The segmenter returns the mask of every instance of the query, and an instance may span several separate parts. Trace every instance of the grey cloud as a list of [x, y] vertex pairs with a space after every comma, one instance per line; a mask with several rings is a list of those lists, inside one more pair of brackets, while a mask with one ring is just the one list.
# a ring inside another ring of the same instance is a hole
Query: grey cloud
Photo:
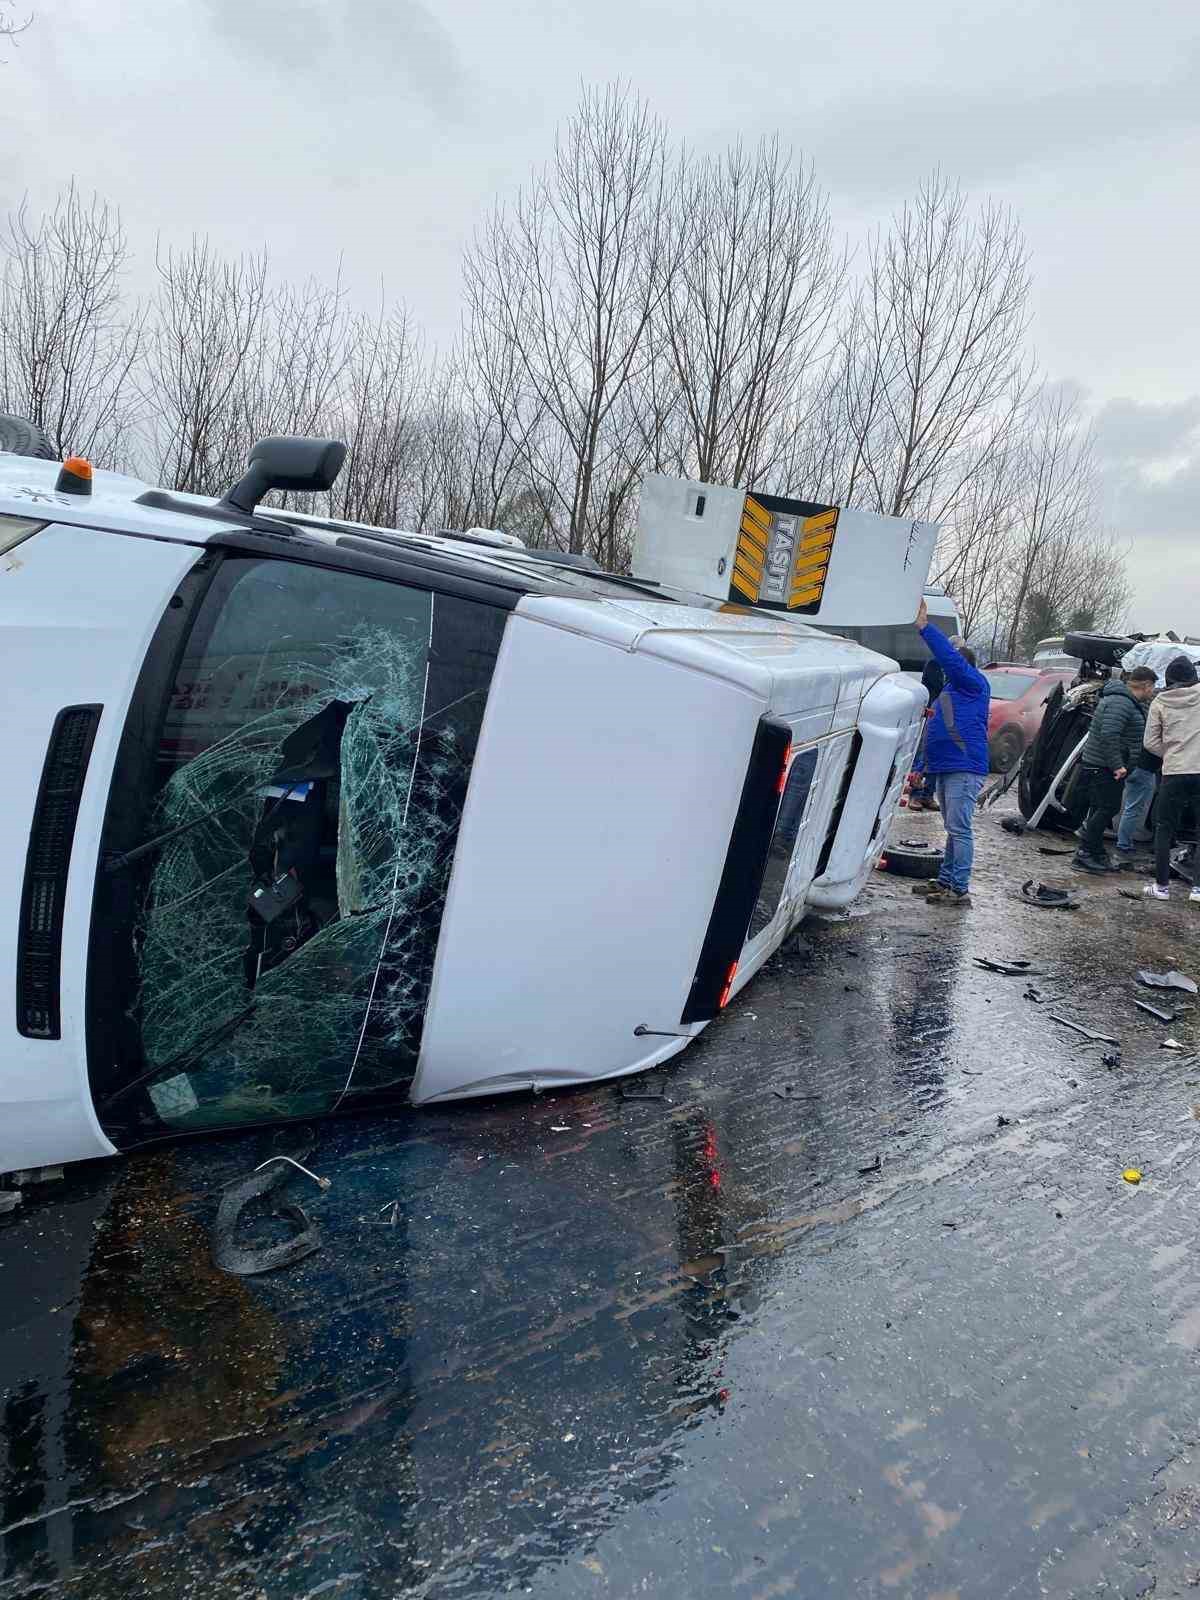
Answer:
[[465, 99], [466, 74], [451, 35], [421, 0], [248, 0], [204, 0], [204, 9], [215, 32], [251, 67], [306, 80], [325, 97], [333, 87], [340, 98], [358, 92], [377, 94], [399, 84], [452, 117], [458, 116]]
[[[1002, 86], [972, 89], [925, 82], [887, 89], [873, 79], [869, 93], [821, 104], [809, 100], [805, 110], [791, 118], [790, 134], [814, 157], [823, 180], [839, 191], [870, 199], [908, 189], [934, 166], [944, 167], [966, 182], [1000, 182], [1023, 170], [1042, 168], [1060, 158], [1092, 154], [1121, 143], [1154, 140], [1170, 134], [1200, 129], [1200, 55], [1193, 49], [1160, 81], [1114, 78], [1101, 82], [1036, 90], [1016, 80]], [[771, 111], [777, 118], [781, 108], [776, 102]]]
[[1108, 463], [1139, 463], [1147, 465], [1173, 461], [1200, 449], [1200, 394], [1178, 402], [1152, 403], [1122, 397], [1111, 400], [1097, 412], [1094, 423], [1098, 454]]

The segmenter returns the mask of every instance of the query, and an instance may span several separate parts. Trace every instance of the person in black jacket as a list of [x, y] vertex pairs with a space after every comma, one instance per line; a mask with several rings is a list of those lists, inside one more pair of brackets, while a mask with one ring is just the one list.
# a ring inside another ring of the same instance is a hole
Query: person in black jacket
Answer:
[[1088, 811], [1081, 830], [1081, 844], [1073, 860], [1076, 867], [1096, 873], [1115, 870], [1103, 846], [1104, 832], [1122, 804], [1124, 779], [1141, 756], [1147, 704], [1155, 692], [1156, 678], [1151, 668], [1135, 667], [1124, 681], [1109, 680], [1101, 691], [1081, 757], [1087, 786]]
[[918, 810], [938, 811], [939, 807], [936, 799], [936, 778], [927, 771], [925, 752], [926, 738], [935, 703], [945, 688], [945, 671], [932, 656], [922, 672], [921, 681], [928, 698], [928, 703], [917, 755], [913, 770], [920, 775], [921, 781], [913, 786], [909, 807]]

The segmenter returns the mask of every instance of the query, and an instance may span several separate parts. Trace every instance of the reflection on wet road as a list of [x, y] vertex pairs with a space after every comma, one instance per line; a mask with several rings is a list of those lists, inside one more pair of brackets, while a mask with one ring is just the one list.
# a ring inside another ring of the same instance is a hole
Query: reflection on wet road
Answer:
[[[1200, 1567], [1200, 1460], [1192, 1467], [1200, 1293], [1193, 1262], [1200, 1065], [1158, 1049], [1162, 1029], [1132, 1008], [1128, 977], [1139, 961], [1183, 966], [1179, 933], [1108, 891], [1069, 922], [1002, 899], [1014, 856], [989, 834], [976, 918], [929, 911], [898, 882], [879, 880], [861, 917], [807, 928], [698, 1046], [662, 1075], [664, 1099], [625, 1100], [618, 1087], [316, 1127], [307, 1164], [334, 1181], [326, 1193], [297, 1176], [287, 1191], [321, 1227], [322, 1250], [283, 1273], [236, 1280], [213, 1267], [207, 1237], [219, 1189], [272, 1152], [305, 1148], [302, 1130], [196, 1143], [73, 1175], [0, 1224], [1, 1596], [491, 1596], [969, 1596], [1182, 1593]], [[1123, 1066], [1056, 1030], [1020, 980], [979, 971], [977, 954], [1033, 957], [1048, 996], [1124, 1039]], [[1136, 1191], [1119, 1176], [1132, 1163], [1147, 1173]], [[1170, 1030], [1192, 1044], [1192, 1016]]]

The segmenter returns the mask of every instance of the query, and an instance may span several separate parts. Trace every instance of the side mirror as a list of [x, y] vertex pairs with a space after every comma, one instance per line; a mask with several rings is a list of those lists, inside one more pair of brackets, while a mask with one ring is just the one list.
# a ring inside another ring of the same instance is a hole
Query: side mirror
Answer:
[[296, 436], [268, 437], [256, 443], [250, 452], [247, 472], [222, 498], [219, 505], [245, 515], [252, 515], [263, 496], [271, 491], [313, 493], [330, 490], [340, 473], [347, 451], [346, 443], [330, 439], [312, 439]]

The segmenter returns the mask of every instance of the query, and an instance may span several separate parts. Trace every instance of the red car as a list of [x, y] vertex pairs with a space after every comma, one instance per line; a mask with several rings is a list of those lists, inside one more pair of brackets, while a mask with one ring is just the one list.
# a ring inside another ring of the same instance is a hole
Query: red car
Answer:
[[989, 715], [989, 765], [994, 772], [1007, 773], [1020, 759], [1039, 731], [1046, 701], [1060, 683], [1066, 685], [1072, 681], [1073, 672], [1060, 670], [1041, 670], [1035, 667], [1008, 663], [994, 663], [983, 669], [991, 687], [991, 703]]

